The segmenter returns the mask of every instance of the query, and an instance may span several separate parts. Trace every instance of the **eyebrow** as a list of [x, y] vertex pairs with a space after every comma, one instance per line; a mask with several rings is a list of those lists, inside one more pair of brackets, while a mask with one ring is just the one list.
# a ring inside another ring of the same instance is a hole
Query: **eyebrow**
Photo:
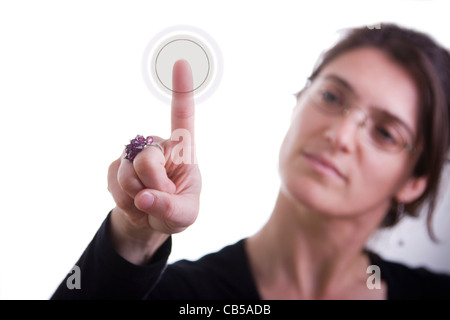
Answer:
[[[371, 109], [375, 109], [383, 114], [389, 116], [392, 120], [396, 122], [400, 125], [405, 128], [414, 140], [415, 140], [415, 135], [413, 130], [401, 119], [384, 108], [375, 106], [371, 106]], [[357, 98], [359, 97], [358, 95], [352, 86], [344, 79], [334, 74], [329, 74], [325, 76], [325, 79], [333, 80], [341, 85], [351, 92], [351, 94]]]
[[336, 75], [333, 74], [329, 74], [325, 76], [325, 79], [333, 80], [343, 86], [348, 90], [356, 97], [358, 97], [357, 93], [355, 91], [351, 85], [344, 79]]

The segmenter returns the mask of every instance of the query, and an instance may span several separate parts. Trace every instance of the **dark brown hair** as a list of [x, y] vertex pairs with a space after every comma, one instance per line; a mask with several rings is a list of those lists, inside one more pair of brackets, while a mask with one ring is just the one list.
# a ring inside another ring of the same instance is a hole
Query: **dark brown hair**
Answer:
[[433, 212], [436, 205], [440, 183], [440, 179], [448, 154], [450, 138], [450, 55], [448, 50], [440, 45], [428, 35], [411, 29], [404, 28], [394, 24], [378, 24], [379, 28], [372, 28], [364, 27], [349, 29], [339, 42], [323, 54], [309, 79], [314, 79], [328, 63], [340, 55], [350, 50], [362, 47], [374, 47], [381, 50], [407, 70], [415, 81], [418, 89], [419, 100], [418, 127], [418, 140], [415, 144], [421, 146], [418, 151], [420, 153], [413, 172], [416, 177], [426, 176], [429, 180], [425, 191], [418, 199], [405, 205], [405, 210], [397, 210], [398, 204], [394, 201], [382, 224], [382, 228], [395, 225], [404, 215], [417, 216], [423, 206], [427, 205], [427, 227], [431, 239], [436, 240], [431, 225]]

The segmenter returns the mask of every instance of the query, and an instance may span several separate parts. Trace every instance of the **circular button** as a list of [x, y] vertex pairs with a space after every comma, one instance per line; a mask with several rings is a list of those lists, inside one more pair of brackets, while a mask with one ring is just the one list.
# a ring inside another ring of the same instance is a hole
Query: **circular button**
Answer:
[[193, 90], [197, 104], [205, 100], [217, 87], [221, 79], [222, 71], [222, 59], [219, 48], [213, 39], [202, 30], [188, 26], [178, 26], [164, 30], [154, 37], [145, 50], [143, 62], [143, 69], [144, 79], [149, 89], [159, 98], [165, 102], [170, 102], [173, 91], [172, 84], [172, 70], [175, 62], [182, 59], [187, 61], [191, 67], [193, 78]]
[[209, 75], [212, 71], [212, 66], [209, 60], [211, 55], [208, 51], [208, 48], [197, 39], [187, 35], [179, 35], [165, 41], [160, 46], [162, 48], [156, 51], [156, 56], [153, 60], [152, 71], [157, 79], [157, 83], [161, 85], [163, 90], [173, 91], [172, 86], [172, 70], [174, 63], [178, 60], [183, 59], [188, 61], [191, 67], [193, 75], [193, 92], [198, 93], [208, 85]]

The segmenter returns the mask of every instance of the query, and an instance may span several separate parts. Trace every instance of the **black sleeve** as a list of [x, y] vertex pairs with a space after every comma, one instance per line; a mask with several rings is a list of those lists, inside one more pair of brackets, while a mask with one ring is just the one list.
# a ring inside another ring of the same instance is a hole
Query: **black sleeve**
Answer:
[[75, 272], [69, 273], [56, 290], [51, 298], [52, 300], [75, 299], [145, 299], [158, 282], [160, 277], [166, 266], [169, 255], [171, 251], [171, 236], [166, 241], [158, 250], [147, 265], [141, 266], [132, 264], [123, 258], [116, 252], [111, 243], [108, 234], [110, 216], [109, 214], [76, 264], [79, 268], [80, 286], [69, 285], [71, 281], [77, 281], [74, 278]]

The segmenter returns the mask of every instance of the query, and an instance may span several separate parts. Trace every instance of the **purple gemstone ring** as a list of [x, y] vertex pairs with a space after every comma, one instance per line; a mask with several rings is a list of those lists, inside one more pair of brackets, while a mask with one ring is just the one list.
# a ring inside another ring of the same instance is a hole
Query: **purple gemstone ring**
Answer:
[[137, 135], [134, 139], [130, 140], [130, 144], [126, 145], [125, 152], [126, 154], [125, 159], [127, 159], [131, 161], [132, 162], [139, 152], [141, 152], [145, 147], [150, 145], [154, 145], [160, 148], [161, 151], [163, 151], [161, 146], [159, 144], [155, 143], [153, 137], [149, 136], [145, 138], [141, 135]]

